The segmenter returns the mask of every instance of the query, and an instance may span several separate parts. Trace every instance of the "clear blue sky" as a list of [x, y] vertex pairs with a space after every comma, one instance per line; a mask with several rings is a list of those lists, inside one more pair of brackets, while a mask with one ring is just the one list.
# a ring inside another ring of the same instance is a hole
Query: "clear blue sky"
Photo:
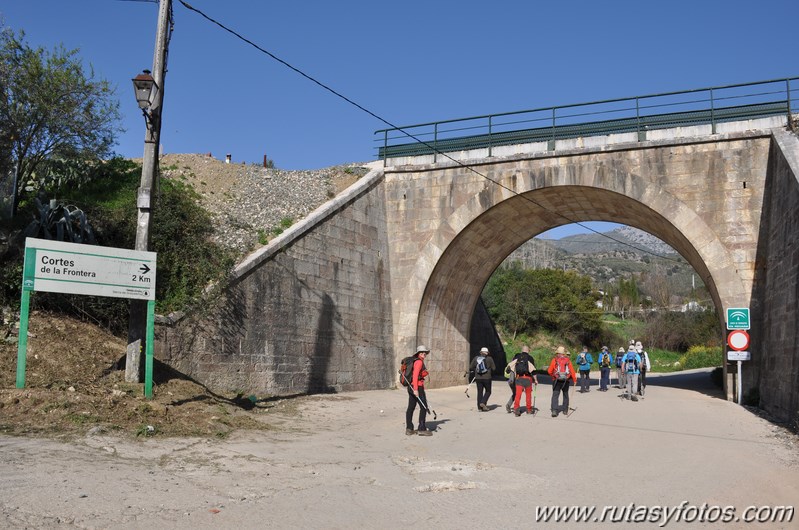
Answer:
[[[339, 1], [187, 0], [190, 4], [395, 125], [401, 125], [541, 107], [794, 76], [799, 75], [795, 26], [799, 18], [799, 0], [673, 0], [668, 2], [575, 0], [564, 2], [441, 0], [391, 2]], [[265, 153], [282, 169], [309, 169], [376, 159], [374, 131], [386, 125], [345, 102], [197, 15], [174, 0], [175, 25], [170, 48], [165, 90], [162, 143], [164, 153], [211, 153], [220, 159], [230, 152], [234, 162], [261, 162]], [[114, 0], [0, 0], [0, 13], [6, 26], [24, 30], [31, 46], [78, 48], [85, 63], [117, 87], [126, 132], [120, 136], [117, 152], [126, 157], [140, 157], [143, 151], [144, 124], [129, 79], [152, 64], [158, 6], [155, 2]]]

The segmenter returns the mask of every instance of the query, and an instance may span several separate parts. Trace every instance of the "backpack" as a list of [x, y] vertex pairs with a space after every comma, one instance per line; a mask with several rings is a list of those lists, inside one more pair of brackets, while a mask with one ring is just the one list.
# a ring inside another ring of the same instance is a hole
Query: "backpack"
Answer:
[[617, 368], [622, 368], [623, 356], [622, 354], [617, 354], [615, 362]]
[[560, 358], [556, 357], [555, 362], [555, 379], [559, 381], [564, 381], [568, 379], [570, 375], [570, 371], [569, 360], [566, 358]]
[[481, 375], [485, 374], [489, 371], [485, 364], [485, 357], [478, 357], [475, 370], [476, 374]]
[[402, 386], [409, 386], [410, 384], [413, 373], [413, 366], [416, 359], [417, 361], [417, 357], [413, 356], [402, 358], [400, 367], [399, 372], [401, 376], [400, 378]]
[[529, 367], [530, 358], [529, 354], [522, 354], [517, 360], [515, 366], [515, 370], [516, 376], [530, 376], [530, 365]]
[[601, 364], [603, 368], [607, 368], [610, 367], [610, 359], [609, 354], [605, 352], [605, 353], [602, 354], [602, 360]]
[[582, 352], [578, 355], [578, 362], [577, 360], [578, 365], [583, 365], [587, 364], [586, 355], [586, 353]]
[[633, 352], [628, 352], [624, 359], [625, 365], [625, 371], [628, 373], [634, 373], [638, 368], [638, 362], [636, 359], [636, 354]]

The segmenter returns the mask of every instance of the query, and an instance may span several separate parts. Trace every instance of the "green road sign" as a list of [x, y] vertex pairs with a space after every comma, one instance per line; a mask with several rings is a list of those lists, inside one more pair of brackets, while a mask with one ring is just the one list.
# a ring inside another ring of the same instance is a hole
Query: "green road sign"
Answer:
[[728, 308], [726, 311], [727, 330], [750, 330], [750, 313], [749, 308]]
[[31, 293], [38, 291], [147, 300], [147, 317], [145, 363], [145, 397], [152, 398], [153, 371], [156, 253], [47, 240], [28, 237], [26, 241], [21, 295], [16, 388], [24, 388], [27, 352], [28, 325]]
[[27, 238], [23, 277], [23, 289], [27, 290], [114, 297], [132, 299], [155, 300], [156, 253], [48, 240]]

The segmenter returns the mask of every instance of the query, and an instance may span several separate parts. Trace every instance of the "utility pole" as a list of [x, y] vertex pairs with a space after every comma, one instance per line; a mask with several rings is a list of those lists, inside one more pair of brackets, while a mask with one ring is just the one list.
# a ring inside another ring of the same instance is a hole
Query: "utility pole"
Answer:
[[[157, 30], [152, 71], [155, 84], [148, 107], [143, 108], [146, 124], [141, 180], [137, 199], [138, 217], [135, 250], [145, 251], [149, 250], [151, 217], [154, 209], [154, 203], [157, 187], [157, 170], [159, 154], [161, 119], [167, 51], [171, 22], [171, 0], [160, 0]], [[142, 346], [145, 342], [147, 310], [147, 300], [130, 300], [130, 306], [128, 342], [126, 353], [126, 364], [125, 381], [138, 383], [143, 381]]]

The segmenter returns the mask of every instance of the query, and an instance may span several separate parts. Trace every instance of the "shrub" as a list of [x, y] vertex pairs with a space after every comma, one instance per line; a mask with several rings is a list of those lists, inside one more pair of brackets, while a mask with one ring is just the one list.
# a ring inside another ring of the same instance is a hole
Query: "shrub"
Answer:
[[679, 361], [681, 369], [690, 369], [710, 367], [718, 367], [722, 362], [722, 351], [720, 347], [691, 346], [685, 354], [681, 356]]

